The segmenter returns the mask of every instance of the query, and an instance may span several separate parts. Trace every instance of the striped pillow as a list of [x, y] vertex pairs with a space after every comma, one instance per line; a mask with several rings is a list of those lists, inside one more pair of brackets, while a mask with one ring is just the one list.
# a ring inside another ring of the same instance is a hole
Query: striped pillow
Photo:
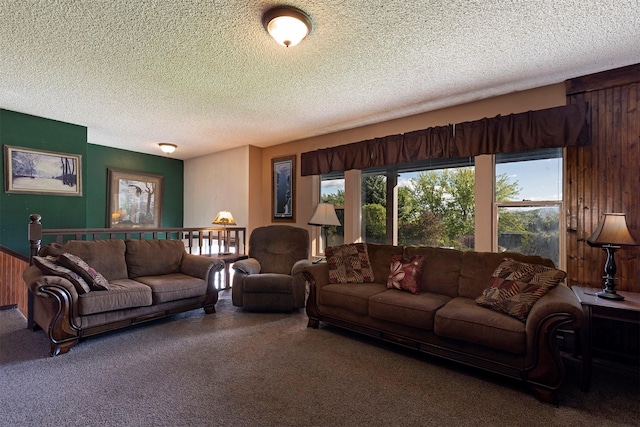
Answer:
[[541, 265], [519, 262], [512, 259], [504, 259], [494, 272], [489, 282], [489, 287], [484, 290], [482, 295], [475, 300], [478, 304], [509, 315], [525, 321], [533, 305], [543, 296], [560, 283], [566, 276], [566, 272]]
[[34, 265], [47, 274], [59, 276], [63, 277], [71, 282], [74, 286], [78, 294], [80, 295], [91, 291], [91, 289], [84, 279], [71, 270], [57, 263], [57, 258], [53, 256], [47, 256], [43, 257], [34, 255], [33, 260]]

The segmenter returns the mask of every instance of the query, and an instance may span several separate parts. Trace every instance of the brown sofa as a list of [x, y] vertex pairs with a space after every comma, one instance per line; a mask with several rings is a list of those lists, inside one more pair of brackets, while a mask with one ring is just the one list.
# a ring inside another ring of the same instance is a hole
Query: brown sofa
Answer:
[[[51, 356], [65, 353], [82, 338], [201, 307], [208, 313], [214, 313], [218, 295], [213, 276], [225, 266], [221, 260], [186, 253], [184, 243], [179, 240], [128, 240], [107, 239], [89, 241], [71, 240], [61, 244], [51, 244], [43, 247], [38, 254], [41, 258], [35, 260], [39, 266], [33, 265], [24, 270], [23, 278], [30, 292], [29, 323], [35, 330], [38, 326], [46, 331], [51, 347]], [[46, 271], [44, 263], [55, 265], [61, 254], [74, 254], [106, 279], [105, 290], [96, 290], [87, 287], [71, 273], [60, 271]]]
[[[474, 366], [523, 381], [529, 385], [538, 399], [557, 404], [556, 391], [564, 381], [564, 369], [556, 343], [556, 330], [561, 326], [578, 328], [582, 321], [582, 310], [573, 292], [563, 282], [556, 286], [534, 304], [525, 321], [480, 305], [475, 301], [487, 287], [494, 271], [505, 258], [553, 267], [553, 262], [544, 258], [513, 253], [487, 253], [428, 247], [408, 247], [373, 244], [366, 245], [375, 283], [329, 283], [329, 264], [324, 263], [305, 268], [304, 275], [311, 287], [306, 307], [310, 327], [318, 328], [320, 322], [324, 322], [441, 357]], [[418, 294], [387, 288], [392, 255], [425, 255], [424, 270]]]

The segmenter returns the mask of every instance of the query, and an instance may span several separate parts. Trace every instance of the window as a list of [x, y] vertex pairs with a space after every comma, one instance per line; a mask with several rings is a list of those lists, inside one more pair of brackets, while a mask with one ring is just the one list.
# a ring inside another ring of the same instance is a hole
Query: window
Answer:
[[388, 202], [387, 187], [387, 177], [385, 171], [368, 171], [362, 173], [362, 182], [361, 189], [362, 193], [361, 234], [365, 242], [374, 243], [385, 243], [387, 236], [387, 232], [386, 207]]
[[323, 241], [325, 237], [321, 235], [320, 240], [320, 244], [317, 253], [323, 253], [326, 246], [335, 246], [344, 244], [344, 215], [345, 185], [344, 174], [321, 175], [320, 179], [320, 202], [333, 204], [341, 226], [329, 226], [327, 229], [327, 241], [325, 245]]
[[[362, 174], [362, 234], [365, 241], [378, 243], [391, 242], [402, 245], [424, 245], [454, 247], [458, 249], [474, 249], [475, 203], [475, 180], [473, 159], [459, 159], [434, 160], [394, 166], [385, 170], [369, 170]], [[391, 214], [393, 218], [387, 218]]]
[[[475, 158], [437, 159], [364, 170], [357, 174], [358, 183], [347, 182], [348, 187], [359, 184], [361, 189], [360, 214], [360, 237], [366, 242], [405, 245], [424, 245], [450, 247], [462, 250], [511, 251], [543, 256], [554, 261], [560, 269], [564, 266], [564, 245], [563, 184], [562, 148], [495, 155], [485, 155]], [[340, 180], [340, 203], [344, 203], [344, 181]], [[331, 192], [323, 189], [323, 195]], [[475, 225], [479, 217], [482, 223]]]
[[553, 260], [558, 267], [564, 266], [563, 253], [563, 229], [562, 206], [563, 183], [562, 172], [562, 148], [510, 154], [499, 154], [495, 156], [495, 190], [494, 201], [495, 228], [494, 251], [511, 251], [542, 256]]

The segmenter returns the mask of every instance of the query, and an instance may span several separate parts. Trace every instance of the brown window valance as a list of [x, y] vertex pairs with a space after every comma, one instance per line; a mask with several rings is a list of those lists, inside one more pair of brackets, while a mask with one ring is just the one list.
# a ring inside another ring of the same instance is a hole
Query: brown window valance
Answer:
[[571, 105], [490, 118], [450, 125], [429, 128], [402, 134], [394, 135], [303, 153], [301, 155], [301, 176], [322, 174], [353, 169], [364, 169], [418, 161], [433, 158], [446, 158], [471, 157], [479, 155], [527, 151], [536, 149], [588, 144], [588, 127], [586, 126], [587, 104], [573, 104]]

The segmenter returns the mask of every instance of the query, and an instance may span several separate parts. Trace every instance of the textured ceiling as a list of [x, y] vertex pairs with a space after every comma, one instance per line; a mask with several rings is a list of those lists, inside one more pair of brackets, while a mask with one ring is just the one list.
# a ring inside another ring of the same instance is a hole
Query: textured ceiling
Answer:
[[224, 0], [0, 0], [0, 108], [87, 126], [89, 143], [160, 155], [158, 142], [170, 142], [179, 145], [172, 157], [185, 159], [246, 144], [264, 147], [562, 81], [566, 79], [640, 62], [640, 0], [321, 0], [303, 0], [288, 2], [308, 13], [313, 21], [313, 32], [296, 47], [284, 48], [271, 39], [261, 25], [262, 12], [279, 3], [271, 1]]

